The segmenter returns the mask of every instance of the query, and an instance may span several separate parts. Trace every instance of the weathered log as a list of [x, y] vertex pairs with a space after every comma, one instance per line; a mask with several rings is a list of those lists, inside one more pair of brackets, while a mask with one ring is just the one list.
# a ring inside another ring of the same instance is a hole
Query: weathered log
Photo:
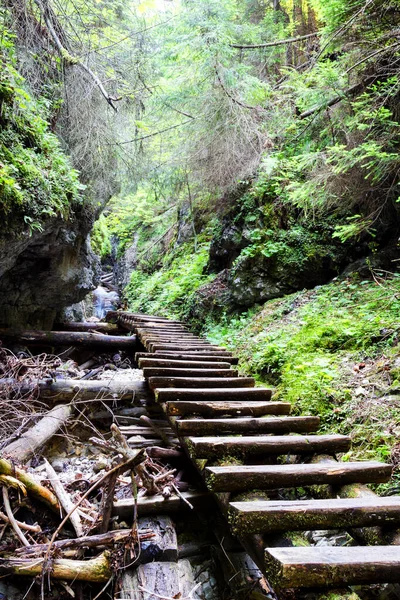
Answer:
[[273, 390], [265, 388], [234, 388], [217, 388], [203, 389], [199, 388], [195, 389], [179, 388], [159, 388], [155, 390], [155, 395], [158, 402], [164, 402], [181, 400], [190, 401], [195, 401], [204, 400], [210, 402], [216, 402], [238, 400], [243, 402], [256, 400], [261, 401], [269, 401]]
[[[400, 545], [400, 528], [388, 528], [377, 526], [371, 527], [359, 527], [355, 526], [347, 531], [354, 537], [363, 543], [372, 545], [379, 544], [383, 545], [387, 544], [396, 545]], [[366, 500], [378, 502], [382, 499], [369, 488], [361, 483], [357, 482], [338, 487], [329, 487], [325, 488], [318, 486], [310, 491], [318, 497], [333, 497]], [[313, 457], [312, 462], [318, 464], [337, 464], [333, 458], [325, 455]]]
[[193, 598], [192, 591], [196, 587], [190, 562], [184, 559], [177, 562], [152, 562], [144, 565], [140, 565], [137, 569], [131, 571], [127, 570], [123, 572], [120, 595], [125, 600], [170, 600], [175, 597], [187, 600]]
[[322, 499], [286, 501], [257, 501], [231, 502], [229, 508], [229, 520], [236, 535], [242, 534], [284, 531], [330, 529], [347, 529], [353, 527], [368, 527], [378, 525], [385, 525], [400, 523], [400, 498], [375, 498]]
[[[188, 510], [188, 505], [182, 499], [177, 496], [172, 496], [166, 499], [161, 495], [156, 495], [149, 497], [140, 497], [137, 504], [139, 516], [163, 514], [179, 512], [183, 510]], [[119, 500], [114, 502], [113, 514], [128, 522], [133, 519], [134, 509], [134, 498]], [[197, 509], [208, 508], [213, 505], [213, 500], [211, 494], [204, 492], [183, 492], [182, 495]]]
[[274, 586], [284, 588], [308, 588], [381, 583], [400, 582], [400, 554], [397, 548], [392, 546], [358, 547], [317, 547], [266, 548], [266, 567], [269, 580]]
[[270, 414], [282, 415], [291, 413], [291, 404], [282, 402], [258, 401], [229, 401], [219, 402], [199, 401], [191, 400], [187, 401], [183, 400], [179, 401], [169, 401], [166, 405], [166, 411], [169, 416], [181, 416], [197, 414], [206, 417], [217, 417], [227, 415], [234, 417], [239, 416], [248, 416], [259, 417]]
[[108, 349], [119, 349], [129, 351], [134, 351], [137, 345], [136, 336], [120, 336], [114, 335], [110, 336], [99, 333], [78, 332], [48, 331], [28, 331], [20, 332], [7, 329], [0, 329], [0, 339], [8, 340], [7, 342], [29, 345], [56, 346], [71, 346], [92, 347]]
[[177, 360], [190, 362], [197, 361], [205, 361], [209, 362], [220, 361], [227, 362], [231, 364], [238, 364], [238, 358], [229, 356], [223, 353], [215, 354], [205, 355], [201, 353], [175, 353], [159, 353], [137, 352], [135, 355], [135, 360], [138, 361], [142, 358], [155, 358]]
[[[36, 382], [37, 383], [19, 385], [18, 382], [14, 382], [17, 390], [22, 394], [37, 393], [40, 398], [52, 399], [56, 401], [61, 400], [92, 400], [98, 398], [104, 399], [109, 398], [129, 399], [134, 396], [135, 400], [150, 399], [152, 396], [145, 381], [132, 379], [131, 381], [119, 380], [116, 377], [110, 380], [81, 380], [67, 379], [54, 381], [49, 379]], [[8, 389], [13, 382], [8, 381], [7, 386]]]
[[165, 354], [172, 357], [183, 353], [185, 354], [189, 354], [197, 356], [210, 356], [219, 355], [217, 356], [223, 355], [223, 358], [228, 357], [233, 357], [233, 353], [228, 351], [224, 348], [219, 347], [217, 350], [213, 349], [199, 349], [195, 350], [191, 349], [187, 350], [183, 349], [169, 350], [155, 350], [154, 353], [148, 353], [149, 355], [154, 354], [156, 355]]
[[294, 436], [290, 435], [285, 436], [275, 435], [254, 435], [248, 436], [188, 437], [185, 441], [190, 454], [194, 458], [216, 458], [226, 456], [248, 457], [253, 456], [276, 456], [286, 454], [313, 454], [321, 452], [334, 453], [348, 451], [351, 445], [350, 437], [342, 435], [310, 435], [306, 436], [298, 435]]
[[36, 451], [36, 450], [44, 445], [50, 440], [60, 427], [64, 425], [72, 414], [74, 410], [73, 405], [59, 405], [50, 410], [40, 421], [17, 439], [6, 446], [3, 450], [4, 455], [18, 462], [24, 462], [30, 458]]
[[[108, 552], [104, 552], [94, 559], [86, 560], [56, 559], [52, 561], [51, 577], [55, 579], [69, 581], [85, 581], [95, 583], [103, 583], [108, 581], [112, 574]], [[10, 557], [0, 559], [0, 575], [3, 576], [9, 575], [34, 577], [42, 575], [44, 563], [44, 558], [34, 558], [30, 559]]]
[[324, 484], [339, 485], [356, 482], [367, 483], [380, 483], [387, 482], [391, 477], [392, 467], [383, 463], [369, 461], [371, 462], [347, 462], [332, 464], [310, 464], [251, 466], [244, 465], [232, 466], [206, 467], [206, 482], [209, 488], [215, 492], [242, 491], [254, 489], [267, 489], [295, 487]]
[[[110, 531], [101, 534], [84, 536], [77, 538], [73, 538], [53, 541], [52, 547], [61, 551], [68, 550], [74, 550], [84, 548], [100, 548], [113, 545], [128, 540], [132, 535], [132, 529], [119, 529], [121, 530]], [[49, 544], [34, 544], [28, 547], [17, 549], [14, 554], [24, 557], [35, 555], [45, 554], [48, 550]], [[147, 539], [153, 535], [139, 530], [138, 534], [140, 539]]]
[[34, 477], [22, 469], [14, 466], [14, 464], [4, 458], [0, 458], [0, 474], [12, 476], [16, 478], [25, 486], [27, 493], [33, 496], [33, 497], [47, 505], [50, 509], [59, 514], [60, 510], [60, 505], [56, 496], [47, 488], [38, 483]]
[[229, 368], [225, 369], [222, 368], [218, 369], [202, 368], [204, 369], [188, 368], [176, 368], [154, 367], [143, 367], [143, 374], [146, 379], [153, 377], [158, 376], [195, 377], [238, 377], [238, 371]]
[[72, 331], [83, 332], [98, 331], [102, 333], [113, 334], [118, 334], [124, 332], [116, 324], [100, 322], [66, 322], [64, 323], [59, 323], [54, 325], [55, 331]]
[[150, 367], [180, 368], [184, 368], [188, 367], [191, 369], [230, 369], [230, 363], [226, 362], [218, 361], [213, 362], [207, 361], [203, 361], [199, 360], [190, 362], [177, 360], [146, 358], [140, 358], [138, 364], [139, 368]]
[[182, 342], [181, 344], [173, 343], [167, 343], [152, 343], [147, 346], [148, 351], [152, 353], [157, 352], [157, 350], [165, 351], [168, 350], [179, 350], [180, 352], [193, 351], [207, 351], [207, 350], [215, 352], [216, 350], [221, 351], [220, 347], [206, 344], [207, 343], [197, 344], [199, 343], [190, 344]]
[[[316, 431], [320, 423], [320, 417], [309, 416], [307, 417], [258, 418], [194, 419], [180, 420], [176, 422], [178, 434], [186, 436], [191, 435], [205, 436], [203, 435], [237, 434], [272, 433], [276, 434], [291, 433], [307, 433]], [[238, 442], [242, 441], [239, 437]]]
[[200, 377], [166, 377], [158, 376], [148, 378], [148, 384], [151, 389], [154, 390], [158, 388], [203, 388], [218, 388], [245, 387], [247, 388], [254, 387], [255, 383], [254, 378], [246, 377], [238, 377], [234, 378], [230, 377]]
[[159, 459], [183, 458], [184, 454], [180, 451], [172, 448], [166, 448], [155, 446], [153, 446], [146, 449], [146, 453], [150, 458]]

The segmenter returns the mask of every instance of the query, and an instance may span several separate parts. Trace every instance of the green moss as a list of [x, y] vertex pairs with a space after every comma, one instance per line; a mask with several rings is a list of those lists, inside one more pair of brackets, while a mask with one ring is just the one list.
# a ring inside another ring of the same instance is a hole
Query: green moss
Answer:
[[[255, 376], [259, 383], [276, 386], [275, 400], [290, 401], [293, 406], [292, 414], [312, 414], [321, 416], [321, 431], [352, 433], [353, 447], [343, 458], [347, 460], [357, 458], [387, 460], [396, 441], [395, 423], [400, 421], [398, 402], [385, 402], [385, 394], [398, 393], [388, 375], [393, 364], [393, 376], [397, 376], [396, 358], [400, 356], [398, 344], [400, 299], [400, 276], [394, 275], [380, 285], [371, 280], [360, 281], [356, 275], [309, 291], [304, 291], [268, 302], [261, 307], [238, 316], [226, 316], [217, 323], [209, 321], [203, 329], [210, 341], [227, 347], [240, 357], [240, 369], [248, 374]], [[362, 386], [363, 374], [356, 380], [353, 366], [368, 361], [374, 365], [374, 372], [368, 371], [365, 395], [356, 396], [356, 388]], [[383, 385], [382, 400], [369, 404], [369, 395]], [[375, 376], [380, 385], [372, 387]]]
[[46, 118], [44, 103], [33, 98], [26, 90], [24, 80], [15, 68], [13, 37], [6, 30], [6, 14], [0, 13], [0, 27], [2, 34], [0, 45], [0, 217], [2, 225], [0, 236], [18, 233], [31, 234], [36, 231], [41, 231], [46, 220], [56, 216], [67, 220], [81, 201], [81, 191], [83, 187], [79, 182], [78, 173], [72, 169], [67, 158], [62, 151], [57, 138], [50, 130]]

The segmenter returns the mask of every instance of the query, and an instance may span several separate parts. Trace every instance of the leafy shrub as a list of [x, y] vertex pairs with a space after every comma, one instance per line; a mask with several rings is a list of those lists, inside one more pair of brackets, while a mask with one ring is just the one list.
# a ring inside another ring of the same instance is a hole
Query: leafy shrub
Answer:
[[13, 37], [5, 28], [5, 13], [0, 13], [0, 28], [2, 32], [0, 44], [0, 217], [2, 222], [1, 235], [6, 235], [11, 232], [24, 232], [30, 235], [34, 232], [43, 228], [43, 224], [48, 218], [56, 216], [66, 219], [70, 217], [74, 209], [82, 202], [81, 191], [83, 187], [79, 181], [77, 171], [73, 170], [61, 148], [56, 136], [50, 132], [45, 116], [44, 105], [34, 99], [24, 88], [24, 80], [15, 68]]

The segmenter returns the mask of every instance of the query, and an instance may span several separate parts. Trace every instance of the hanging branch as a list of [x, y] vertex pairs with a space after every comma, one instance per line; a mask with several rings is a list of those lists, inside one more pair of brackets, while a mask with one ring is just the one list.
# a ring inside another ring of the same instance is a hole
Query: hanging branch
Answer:
[[72, 56], [62, 43], [50, 19], [48, 9], [42, 4], [41, 0], [34, 0], [44, 20], [51, 37], [57, 49], [63, 60], [69, 64], [78, 66], [88, 74], [94, 82], [109, 105], [110, 105], [116, 113], [118, 108], [113, 103], [121, 99], [110, 96], [107, 92], [98, 76], [85, 64], [81, 60], [76, 57]]
[[251, 106], [241, 102], [230, 93], [225, 86], [218, 71], [218, 69], [216, 65], [215, 67], [214, 67], [217, 78], [220, 85], [225, 94], [236, 104], [244, 108], [252, 110], [254, 110], [258, 107]]
[[318, 35], [318, 32], [315, 32], [308, 34], [276, 41], [259, 44], [250, 45], [234, 44], [230, 44], [230, 47], [241, 49], [252, 49], [273, 47], [292, 43], [314, 37]]

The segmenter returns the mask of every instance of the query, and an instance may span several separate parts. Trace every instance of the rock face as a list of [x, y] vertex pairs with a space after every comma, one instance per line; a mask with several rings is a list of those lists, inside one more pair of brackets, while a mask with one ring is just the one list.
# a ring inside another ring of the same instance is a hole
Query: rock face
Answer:
[[23, 235], [17, 239], [0, 240], [0, 294], [1, 298], [0, 317], [0, 326], [42, 328], [51, 328], [57, 313], [64, 307], [79, 301], [90, 291], [97, 286], [99, 274], [99, 261], [91, 250], [88, 237], [92, 224], [92, 216], [82, 209], [81, 213], [76, 215], [68, 222], [58, 218], [48, 220], [43, 231], [35, 231], [31, 236]]
[[266, 257], [259, 254], [252, 257], [247, 257], [239, 262], [230, 272], [228, 282], [231, 297], [234, 303], [240, 306], [250, 307], [255, 304], [264, 302], [306, 288], [311, 288], [328, 281], [337, 274], [337, 263], [326, 253], [321, 252], [321, 254], [307, 257], [300, 265], [286, 263], [279, 254], [271, 257]]

